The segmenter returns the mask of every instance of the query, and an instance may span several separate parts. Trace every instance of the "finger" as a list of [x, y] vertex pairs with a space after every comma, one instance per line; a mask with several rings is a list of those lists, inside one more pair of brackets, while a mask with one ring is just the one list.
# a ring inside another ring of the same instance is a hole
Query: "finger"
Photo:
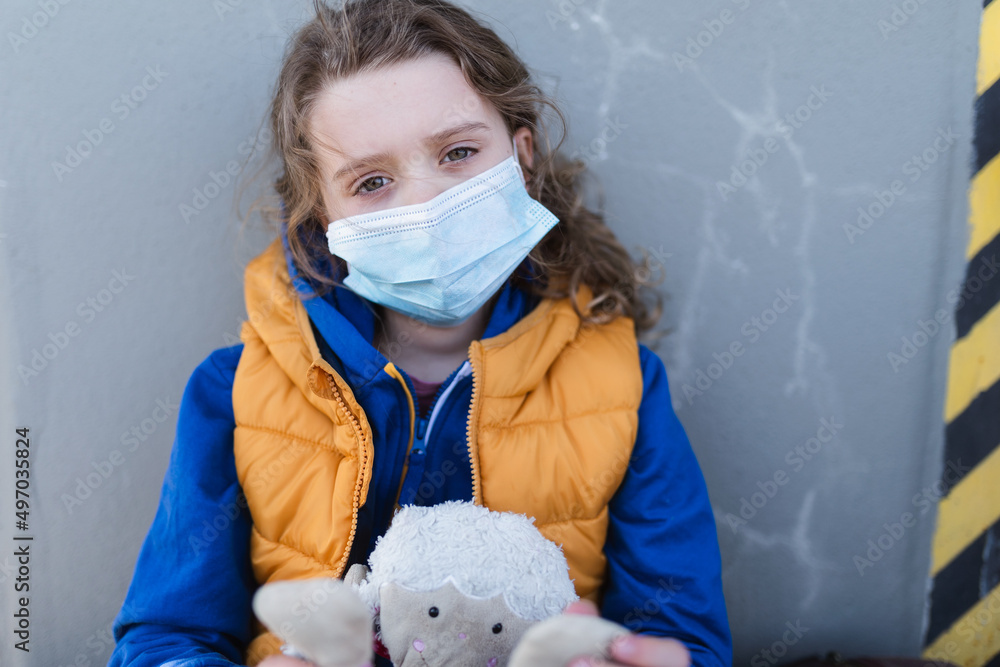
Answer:
[[564, 609], [564, 613], [571, 613], [595, 616], [599, 616], [599, 612], [595, 603], [588, 599], [584, 598], [571, 603]]
[[639, 667], [690, 667], [690, 653], [686, 646], [678, 640], [669, 638], [645, 635], [631, 634], [622, 637], [614, 641], [611, 646], [611, 657], [616, 661]]
[[569, 662], [568, 662], [566, 667], [628, 667], [628, 665], [623, 665], [617, 662], [610, 662], [599, 657], [582, 655], [574, 658]]
[[634, 667], [632, 665], [611, 660], [607, 660], [599, 656], [587, 655], [582, 655], [574, 658], [568, 663], [566, 667]]

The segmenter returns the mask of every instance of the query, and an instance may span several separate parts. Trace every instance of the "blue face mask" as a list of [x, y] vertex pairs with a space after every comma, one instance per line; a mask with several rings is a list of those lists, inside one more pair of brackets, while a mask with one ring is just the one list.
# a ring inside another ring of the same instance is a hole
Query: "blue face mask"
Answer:
[[346, 218], [330, 223], [327, 232], [330, 252], [349, 263], [344, 285], [364, 298], [435, 326], [457, 326], [483, 306], [559, 219], [527, 194], [515, 144], [513, 157], [421, 204], [399, 207]]

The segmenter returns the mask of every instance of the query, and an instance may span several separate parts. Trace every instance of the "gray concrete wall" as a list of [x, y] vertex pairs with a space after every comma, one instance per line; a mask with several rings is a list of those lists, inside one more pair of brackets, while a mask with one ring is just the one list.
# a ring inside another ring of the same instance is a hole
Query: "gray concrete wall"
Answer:
[[[668, 299], [662, 325], [676, 328], [658, 350], [667, 365], [675, 407], [704, 469], [716, 514], [737, 664], [761, 665], [814, 652], [917, 654], [920, 648], [935, 509], [913, 501], [941, 475], [943, 387], [953, 330], [949, 320], [902, 364], [890, 361], [940, 308], [952, 312], [947, 296], [962, 277], [978, 3], [873, 0], [783, 1], [475, 0], [466, 4], [487, 15], [561, 100], [571, 122], [567, 151], [585, 157], [605, 189], [609, 223], [634, 252], [647, 248], [663, 258]], [[154, 4], [7, 1], [0, 50], [0, 377], [1, 489], [12, 488], [14, 427], [31, 428], [32, 653], [14, 656], [13, 665], [104, 664], [111, 652], [110, 626], [125, 593], [143, 536], [152, 522], [177, 416], [155, 423], [157, 404], [175, 405], [191, 370], [210, 350], [232, 342], [242, 315], [241, 268], [268, 240], [261, 232], [238, 238], [231, 184], [221, 188], [195, 216], [181, 213], [231, 160], [240, 160], [260, 123], [285, 40], [309, 13], [309, 2], [178, 1]], [[117, 448], [123, 457], [79, 505], [65, 501]], [[13, 535], [11, 493], [3, 492], [0, 525], [6, 555]], [[122, 448], [121, 434], [144, 425], [152, 433], [133, 452]], [[0, 556], [0, 599], [10, 600], [11, 556]], [[885, 553], [866, 566], [870, 544], [890, 532]], [[97, 145], [77, 161], [66, 150], [89, 137]], [[907, 511], [915, 519], [900, 531], [892, 528]], [[806, 630], [791, 644], [786, 623]], [[36, 353], [37, 375], [20, 375]], [[4, 626], [3, 665], [12, 655]], [[874, 216], [858, 227], [859, 207]]]

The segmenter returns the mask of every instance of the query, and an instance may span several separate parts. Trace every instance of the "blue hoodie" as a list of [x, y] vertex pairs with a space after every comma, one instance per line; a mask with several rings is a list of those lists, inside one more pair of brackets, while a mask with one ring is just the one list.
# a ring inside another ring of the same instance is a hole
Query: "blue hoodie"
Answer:
[[[122, 608], [112, 624], [116, 644], [108, 667], [208, 667], [242, 665], [243, 651], [252, 637], [252, 596], [258, 585], [252, 573], [249, 542], [252, 520], [236, 474], [233, 444], [234, 419], [231, 390], [243, 343], [214, 350], [192, 373], [182, 396], [174, 442], [155, 517], [142, 546]], [[640, 343], [643, 390], [636, 440], [624, 480], [609, 503], [609, 524], [605, 550], [609, 568], [600, 615], [638, 633], [677, 638], [689, 648], [694, 666], [730, 666], [732, 645], [721, 581], [721, 562], [713, 514], [702, 472], [679, 420], [673, 412], [665, 368], [658, 356]], [[409, 414], [396, 394], [364, 390], [376, 373], [388, 362], [372, 345], [376, 324], [369, 304], [345, 287], [338, 287], [324, 297], [303, 300], [323, 356], [351, 386], [366, 413]], [[432, 505], [448, 500], [472, 500], [471, 472], [447, 476], [444, 485], [428, 477], [445, 466], [470, 472], [464, 437], [472, 386], [465, 362], [441, 386], [434, 400], [441, 405], [426, 443], [427, 416], [418, 419], [415, 442], [399, 503]], [[408, 439], [378, 432], [370, 498], [359, 510], [357, 535], [348, 565], [365, 561], [389, 523]], [[496, 299], [483, 339], [501, 334], [534, 308], [538, 300], [507, 281]], [[292, 282], [305, 295], [313, 293], [311, 285], [296, 271], [283, 226], [282, 240]], [[377, 657], [378, 666], [390, 663]]]

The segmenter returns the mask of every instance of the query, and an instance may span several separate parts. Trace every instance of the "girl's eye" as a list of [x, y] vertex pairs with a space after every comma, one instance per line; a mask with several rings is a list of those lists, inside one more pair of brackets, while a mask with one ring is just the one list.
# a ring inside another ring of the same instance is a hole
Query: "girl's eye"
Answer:
[[362, 182], [358, 188], [355, 194], [359, 194], [363, 195], [368, 194], [372, 194], [386, 185], [387, 179], [382, 176], [376, 176], [368, 179]]
[[470, 147], [459, 147], [450, 151], [446, 156], [446, 158], [455, 158], [445, 161], [459, 161], [472, 156], [477, 150]]
[[[388, 184], [388, 179], [383, 176], [377, 176], [364, 180], [355, 191], [355, 195], [365, 196], [374, 194], [383, 188]], [[471, 147], [459, 147], [447, 152], [445, 161], [450, 162], [455, 162], [467, 159], [479, 151]]]

